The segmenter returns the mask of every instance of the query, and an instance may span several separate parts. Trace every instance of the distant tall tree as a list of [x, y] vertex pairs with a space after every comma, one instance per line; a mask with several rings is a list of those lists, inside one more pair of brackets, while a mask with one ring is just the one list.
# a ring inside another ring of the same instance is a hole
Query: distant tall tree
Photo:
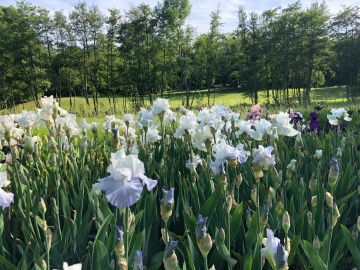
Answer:
[[233, 76], [237, 75], [239, 81], [246, 94], [253, 99], [253, 102], [258, 103], [258, 91], [265, 86], [265, 81], [264, 79], [265, 73], [263, 51], [263, 39], [262, 31], [258, 14], [254, 13], [250, 13], [250, 17], [248, 18], [243, 8], [240, 5], [238, 12], [238, 26], [235, 32], [234, 38], [237, 40], [238, 45], [237, 54], [238, 63], [236, 68], [233, 72]]
[[248, 43], [247, 37], [248, 33], [247, 20], [247, 15], [243, 7], [239, 6], [237, 13], [238, 20], [238, 24], [237, 28], [235, 32], [235, 37], [237, 48], [236, 52], [234, 56], [236, 60], [234, 67], [232, 76], [234, 76], [238, 82], [239, 86], [244, 87], [245, 85], [246, 72], [247, 62], [248, 61], [246, 56]]
[[161, 53], [161, 62], [158, 67], [161, 73], [161, 81], [160, 92], [162, 97], [165, 90], [170, 88], [172, 86], [179, 87], [183, 93], [184, 86], [186, 89], [186, 105], [189, 105], [190, 88], [188, 84], [189, 74], [189, 49], [192, 39], [193, 31], [189, 28], [184, 28], [185, 20], [190, 15], [191, 6], [188, 0], [164, 0], [155, 7], [155, 15], [157, 19], [157, 30], [156, 41], [162, 49]]
[[211, 19], [209, 32], [206, 34], [200, 35], [197, 39], [194, 46], [195, 52], [195, 59], [194, 63], [198, 69], [198, 76], [200, 75], [205, 82], [206, 87], [208, 91], [207, 92], [208, 101], [207, 102], [208, 106], [210, 106], [211, 89], [216, 78], [218, 71], [220, 67], [218, 65], [220, 49], [220, 41], [222, 37], [220, 30], [222, 24], [221, 21], [219, 6], [216, 11], [213, 11], [210, 15]]
[[[145, 98], [147, 94], [151, 102], [156, 88], [156, 83], [157, 77], [155, 72], [156, 62], [156, 57], [157, 49], [155, 45], [155, 29], [156, 21], [153, 12], [149, 6], [144, 4], [142, 4], [137, 7], [131, 7], [129, 11], [126, 13], [125, 20], [121, 23], [117, 40], [120, 45], [120, 54], [124, 61], [124, 65], [122, 68], [126, 77], [127, 88], [132, 95], [134, 103], [137, 106], [143, 105]], [[137, 94], [140, 98], [140, 104], [137, 100]]]
[[0, 45], [4, 51], [5, 62], [4, 67], [6, 70], [4, 78], [7, 90], [9, 90], [4, 99], [8, 99], [10, 93], [12, 101], [19, 102], [26, 98], [30, 97], [38, 107], [39, 105], [38, 99], [40, 94], [50, 87], [50, 83], [47, 76], [46, 52], [40, 39], [40, 32], [38, 26], [40, 20], [41, 10], [37, 7], [29, 5], [23, 1], [18, 3], [16, 8], [11, 6], [2, 9], [2, 19], [4, 23], [2, 25], [2, 39], [6, 39]]
[[[106, 37], [107, 45], [106, 57], [107, 65], [106, 71], [107, 73], [107, 80], [106, 87], [109, 100], [109, 104], [111, 104], [110, 97], [110, 91], [112, 96], [112, 104], [115, 113], [116, 111], [116, 102], [115, 97], [117, 86], [116, 80], [118, 76], [116, 71], [117, 67], [116, 63], [119, 58], [118, 56], [118, 52], [115, 45], [117, 33], [118, 33], [119, 29], [120, 22], [122, 17], [120, 11], [116, 9], [109, 9], [110, 15], [106, 21], [107, 29]], [[126, 105], [126, 103], [123, 104]]]
[[0, 36], [2, 37], [0, 40], [0, 90], [1, 100], [0, 107], [1, 109], [6, 108], [10, 105], [14, 105], [14, 96], [13, 91], [11, 91], [9, 85], [14, 73], [14, 58], [9, 49], [9, 42], [11, 42], [9, 35], [10, 33], [10, 26], [8, 20], [10, 11], [15, 12], [15, 8], [11, 7], [6, 8], [0, 5]]
[[100, 80], [99, 75], [100, 69], [100, 58], [97, 47], [98, 47], [98, 42], [100, 38], [103, 34], [102, 35], [103, 27], [105, 22], [105, 18], [103, 14], [99, 10], [97, 6], [93, 6], [89, 9], [88, 14], [90, 38], [92, 42], [91, 48], [92, 55], [90, 65], [90, 78], [92, 82], [92, 89], [94, 104], [95, 112], [98, 112], [98, 96], [100, 88]]
[[83, 92], [85, 96], [87, 106], [90, 106], [88, 94], [89, 86], [89, 71], [90, 51], [89, 47], [90, 35], [90, 29], [88, 12], [86, 2], [78, 2], [74, 7], [75, 9], [71, 12], [69, 16], [70, 22], [74, 36], [78, 42], [82, 45], [83, 55], [83, 64], [82, 68], [83, 82]]
[[[271, 59], [271, 65], [273, 65], [271, 76], [271, 79], [276, 92], [273, 91], [273, 98], [278, 101], [282, 99], [289, 102], [289, 90], [292, 86], [292, 80], [293, 68], [297, 69], [296, 63], [301, 66], [304, 61], [301, 56], [299, 58], [298, 47], [302, 42], [297, 39], [298, 35], [297, 33], [300, 29], [301, 5], [299, 0], [293, 4], [289, 4], [287, 8], [283, 9], [277, 20], [272, 25], [273, 31], [272, 40], [275, 45], [272, 49], [273, 53]], [[280, 96], [279, 92], [280, 88], [282, 92]]]
[[275, 39], [274, 30], [274, 24], [278, 18], [278, 8], [273, 8], [275, 9], [270, 9], [263, 12], [261, 16], [262, 18], [262, 26], [263, 30], [262, 31], [263, 53], [265, 58], [264, 61], [264, 69], [265, 75], [264, 82], [266, 93], [267, 103], [270, 103], [270, 89], [274, 89], [274, 84], [272, 80], [271, 81], [271, 76], [274, 72], [274, 68], [271, 64], [276, 56], [275, 49], [277, 43]]
[[245, 80], [248, 91], [249, 89], [250, 96], [255, 104], [259, 103], [258, 102], [258, 92], [263, 89], [265, 84], [264, 79], [264, 61], [262, 48], [263, 44], [261, 29], [259, 23], [259, 16], [255, 13], [251, 13], [250, 18], [248, 24], [248, 41], [246, 45], [246, 60], [247, 58], [246, 67], [246, 76]]
[[320, 4], [315, 2], [311, 6], [304, 14], [302, 18], [302, 26], [301, 26], [304, 31], [303, 44], [304, 44], [303, 49], [305, 68], [305, 87], [304, 100], [308, 102], [310, 101], [310, 92], [313, 85], [313, 75], [316, 70], [319, 70], [319, 66], [328, 59], [324, 58], [327, 53], [328, 39], [328, 22], [330, 18], [327, 12], [327, 7], [325, 3]]
[[219, 64], [221, 67], [218, 74], [218, 78], [219, 82], [223, 87], [227, 87], [238, 88], [240, 84], [240, 77], [239, 66], [241, 55], [239, 39], [237, 39], [235, 33], [230, 33], [225, 36], [221, 43], [220, 49], [220, 53]]
[[346, 83], [347, 97], [348, 98], [360, 95], [360, 8], [356, 6], [352, 6], [348, 7], [344, 6], [342, 10], [332, 19], [332, 36], [334, 39], [334, 49], [336, 53], [336, 61], [338, 64], [336, 68], [337, 76], [341, 83]]
[[[65, 60], [63, 57], [68, 44], [70, 28], [68, 24], [67, 19], [63, 13], [59, 11], [56, 11], [53, 18], [53, 27], [54, 35], [53, 37], [54, 41], [54, 45], [56, 53], [56, 64], [53, 60], [51, 64], [54, 72], [52, 77], [53, 83], [53, 88], [55, 88], [56, 95], [59, 92], [59, 104], [61, 105], [62, 90], [63, 86], [62, 73], [61, 75], [62, 68], [66, 68], [65, 63], [61, 60]], [[70, 98], [70, 107], [72, 110], [72, 91], [73, 87], [67, 84]]]
[[[192, 43], [194, 35], [194, 29], [188, 25], [185, 29], [180, 29], [180, 33], [178, 36], [178, 56], [177, 60], [179, 73], [180, 86], [182, 93], [185, 86], [186, 97], [185, 99], [185, 103], [183, 99], [182, 105], [189, 107], [190, 105], [190, 94], [191, 88], [190, 84], [191, 72], [191, 65], [192, 65], [191, 61], [193, 52], [192, 53], [193, 46], [192, 48]], [[195, 68], [197, 67], [192, 67]]]

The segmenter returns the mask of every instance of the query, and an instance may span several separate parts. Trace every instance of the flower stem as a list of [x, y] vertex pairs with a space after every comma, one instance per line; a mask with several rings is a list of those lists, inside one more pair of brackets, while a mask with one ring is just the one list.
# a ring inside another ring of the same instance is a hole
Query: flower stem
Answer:
[[[260, 215], [259, 198], [259, 192], [260, 180], [256, 181], [256, 204], [257, 222], [257, 228], [258, 228], [257, 232], [257, 236], [255, 248], [255, 253], [260, 252], [261, 244], [262, 240], [261, 231], [260, 220], [261, 216]], [[262, 261], [261, 256], [259, 256], [260, 262], [259, 266], [263, 265], [262, 264]]]
[[[225, 190], [224, 194], [225, 200], [225, 211], [227, 215], [227, 235], [226, 234], [227, 242], [227, 247], [229, 254], [230, 258], [231, 257], [230, 246], [230, 211], [228, 212], [227, 198], [226, 189], [223, 190]], [[226, 164], [226, 173], [227, 179], [231, 179], [229, 171], [229, 164]], [[231, 261], [229, 261], [228, 264], [228, 269], [231, 270], [232, 268]], [[233, 183], [228, 183], [228, 185], [231, 185]]]
[[125, 214], [124, 224], [125, 232], [125, 258], [128, 263], [128, 258], [129, 242], [129, 221], [128, 223], [129, 215], [129, 207], [126, 207]]
[[[3, 206], [0, 210], [0, 219], [3, 220], [4, 220], [3, 213]], [[4, 257], [5, 256], [4, 252], [4, 248], [1, 248], [0, 254]], [[0, 237], [0, 246], [2, 247], [3, 246], [2, 237]]]
[[204, 261], [204, 269], [206, 270], [210, 269], [208, 267], [207, 257], [203, 257]]
[[169, 240], [168, 237], [168, 223], [166, 220], [165, 225], [165, 244], [166, 246]]
[[[227, 213], [227, 226], [228, 230], [227, 235], [227, 245], [230, 257], [231, 258], [230, 242], [230, 231], [231, 233], [230, 228], [231, 230], [230, 223], [230, 213]], [[233, 269], [232, 268], [231, 261], [230, 262], [229, 260], [228, 265], [229, 270]]]
[[50, 267], [50, 255], [51, 243], [49, 240], [48, 242], [47, 235], [45, 232], [45, 239], [47, 247], [46, 248], [46, 262], [48, 267]]
[[[329, 267], [330, 263], [330, 259], [331, 243], [333, 231], [333, 213], [333, 207], [335, 206], [332, 206], [330, 210], [330, 215], [329, 219], [330, 231], [329, 242], [327, 254], [326, 264], [327, 268]], [[332, 198], [333, 196], [333, 189], [330, 185], [330, 191]]]
[[285, 232], [285, 251], [287, 249], [288, 245], [288, 232]]

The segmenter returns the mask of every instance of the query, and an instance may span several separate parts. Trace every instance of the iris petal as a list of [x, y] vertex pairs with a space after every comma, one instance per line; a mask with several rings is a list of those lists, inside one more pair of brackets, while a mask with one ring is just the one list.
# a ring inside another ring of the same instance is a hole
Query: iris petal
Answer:
[[151, 191], [157, 184], [157, 180], [154, 180], [150, 179], [144, 175], [139, 175], [139, 177], [142, 181], [144, 186], [145, 184], [146, 186], [148, 191]]
[[0, 206], [5, 207], [3, 208], [9, 207], [9, 206], [13, 200], [14, 196], [14, 194], [13, 193], [9, 193], [5, 192], [1, 187], [0, 190]]
[[281, 269], [281, 267], [283, 267], [286, 262], [287, 261], [284, 247], [279, 243], [277, 247], [277, 250], [275, 256], [275, 260], [277, 268], [277, 269]]
[[111, 176], [105, 178], [99, 179], [99, 183], [98, 187], [102, 190], [106, 192], [106, 198], [111, 204], [120, 208], [125, 208], [130, 206], [136, 203], [140, 199], [143, 188], [142, 182], [138, 179], [132, 179], [128, 182], [121, 182], [117, 181]]

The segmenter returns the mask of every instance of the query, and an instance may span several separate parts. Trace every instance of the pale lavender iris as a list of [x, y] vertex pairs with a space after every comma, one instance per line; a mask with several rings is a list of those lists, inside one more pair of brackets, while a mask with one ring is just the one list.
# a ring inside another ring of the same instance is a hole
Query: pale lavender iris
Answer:
[[157, 185], [157, 181], [150, 179], [144, 175], [145, 171], [143, 162], [139, 160], [136, 156], [132, 155], [125, 156], [125, 153], [118, 153], [123, 150], [119, 150], [118, 152], [112, 155], [112, 164], [109, 165], [107, 171], [112, 175], [98, 180], [98, 186], [101, 190], [105, 191], [107, 200], [113, 205], [122, 208], [128, 207], [136, 203], [140, 198], [145, 184], [149, 192]]
[[264, 148], [261, 144], [258, 149], [253, 149], [253, 157], [254, 155], [253, 163], [262, 167], [266, 170], [268, 169], [268, 166], [273, 165], [276, 163], [275, 160], [275, 156], [271, 154], [271, 153], [274, 148], [271, 146]]
[[221, 174], [225, 174], [224, 165], [225, 161], [228, 160], [236, 160], [236, 158], [239, 163], [245, 163], [247, 159], [246, 151], [244, 151], [243, 146], [242, 144], [239, 144], [236, 148], [232, 146], [227, 144], [223, 138], [219, 143], [214, 145], [212, 149], [213, 155], [215, 157], [215, 161], [210, 163], [210, 167], [214, 173], [219, 175]]
[[266, 239], [263, 239], [263, 243], [265, 247], [261, 249], [261, 255], [263, 259], [267, 259], [271, 265], [272, 269], [279, 269], [284, 266], [284, 265], [287, 261], [287, 259], [284, 248], [280, 242], [279, 238], [275, 237], [273, 231], [270, 229], [266, 229], [267, 237]]
[[11, 202], [13, 201], [14, 195], [13, 193], [9, 193], [5, 192], [0, 186], [0, 206], [5, 208], [10, 206]]
[[11, 182], [7, 180], [7, 173], [5, 172], [0, 172], [0, 207], [5, 207], [3, 208], [9, 207], [14, 198], [14, 194], [10, 192], [8, 193], [4, 191], [1, 187], [5, 187], [9, 185], [10, 183]]

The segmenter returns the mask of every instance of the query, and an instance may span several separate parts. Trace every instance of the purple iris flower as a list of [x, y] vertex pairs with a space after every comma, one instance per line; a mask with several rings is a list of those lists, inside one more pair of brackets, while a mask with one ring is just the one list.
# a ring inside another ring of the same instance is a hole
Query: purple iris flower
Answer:
[[343, 132], [348, 130], [348, 125], [345, 123], [344, 123], [340, 125], [340, 130], [343, 131]]
[[281, 269], [283, 267], [287, 260], [286, 257], [285, 250], [283, 245], [279, 243], [277, 247], [277, 249], [275, 255], [275, 261], [277, 269]]
[[313, 133], [319, 134], [320, 132], [320, 124], [319, 120], [313, 120], [312, 122], [311, 120], [310, 127], [310, 132], [315, 132]]
[[197, 223], [197, 227], [195, 232], [196, 234], [197, 240], [201, 239], [205, 234], [207, 230], [206, 224], [207, 222], [208, 217], [204, 217], [203, 219], [202, 215], [199, 214], [198, 220]]
[[123, 241], [123, 236], [124, 234], [122, 226], [115, 226], [115, 245], [120, 242]]
[[2, 147], [2, 151], [6, 156], [10, 151], [10, 147], [8, 146], [4, 146]]
[[141, 270], [143, 267], [142, 256], [142, 252], [140, 250], [136, 250], [135, 253], [134, 261], [133, 265], [133, 269], [136, 270]]
[[335, 158], [337, 157], [332, 157], [330, 161], [330, 170], [333, 171], [339, 172], [339, 168], [337, 159]]
[[318, 113], [314, 112], [311, 112], [309, 115], [309, 120], [311, 121], [319, 119], [318, 118]]
[[247, 115], [246, 120], [249, 120], [258, 119], [259, 116], [261, 116], [261, 114], [256, 112], [251, 112], [247, 113]]
[[174, 202], [174, 188], [170, 188], [169, 192], [164, 189], [162, 189], [163, 195], [163, 199], [161, 199], [160, 203], [162, 204], [166, 204], [166, 205], [169, 209], [170, 207]]
[[178, 241], [173, 240], [173, 238], [170, 238], [168, 243], [167, 244], [165, 248], [165, 253], [164, 257], [167, 258], [169, 258], [175, 251], [173, 250], [177, 247]]
[[117, 139], [118, 135], [118, 132], [119, 128], [114, 128], [113, 130], [112, 128], [113, 138], [113, 139]]

